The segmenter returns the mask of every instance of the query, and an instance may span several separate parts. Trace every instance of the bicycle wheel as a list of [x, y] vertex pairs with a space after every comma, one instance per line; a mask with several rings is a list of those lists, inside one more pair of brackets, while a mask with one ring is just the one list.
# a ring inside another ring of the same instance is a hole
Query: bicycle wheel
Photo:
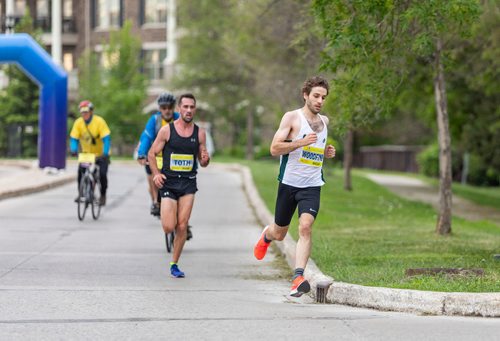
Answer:
[[87, 207], [88, 207], [87, 192], [88, 194], [88, 187], [90, 187], [89, 180], [88, 176], [86, 175], [85, 174], [80, 183], [79, 190], [79, 199], [77, 205], [78, 217], [81, 222], [84, 219]]
[[100, 205], [101, 197], [101, 186], [100, 181], [96, 181], [96, 183], [92, 191], [92, 195], [91, 208], [93, 219], [96, 220], [99, 218], [101, 209], [101, 203]]
[[167, 251], [169, 254], [173, 250], [174, 244], [175, 233], [173, 230], [173, 232], [165, 234], [165, 238]]

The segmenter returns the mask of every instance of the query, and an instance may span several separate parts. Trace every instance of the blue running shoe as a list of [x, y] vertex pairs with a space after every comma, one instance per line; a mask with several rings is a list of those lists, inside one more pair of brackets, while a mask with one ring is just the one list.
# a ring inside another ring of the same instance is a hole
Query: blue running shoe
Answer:
[[170, 270], [172, 277], [177, 278], [184, 278], [185, 276], [184, 272], [183, 272], [178, 268], [177, 264], [173, 264], [170, 266]]

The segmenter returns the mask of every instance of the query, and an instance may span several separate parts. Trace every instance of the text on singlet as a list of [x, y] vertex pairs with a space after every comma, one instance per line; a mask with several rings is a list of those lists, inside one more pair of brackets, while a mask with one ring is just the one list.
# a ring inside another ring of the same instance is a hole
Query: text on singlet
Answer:
[[194, 163], [194, 159], [193, 155], [189, 154], [176, 154], [172, 153], [170, 157], [170, 169], [174, 171], [185, 172], [187, 172], [192, 171]]
[[320, 148], [311, 146], [306, 146], [302, 148], [302, 151], [301, 156], [299, 160], [301, 163], [316, 167], [322, 167], [324, 156], [324, 148]]

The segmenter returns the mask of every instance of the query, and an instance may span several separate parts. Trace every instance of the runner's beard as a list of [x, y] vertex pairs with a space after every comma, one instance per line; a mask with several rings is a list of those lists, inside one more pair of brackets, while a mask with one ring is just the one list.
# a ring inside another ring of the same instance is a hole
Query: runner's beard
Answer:
[[306, 102], [306, 103], [310, 111], [314, 114], [319, 114], [320, 110], [316, 109], [309, 100], [307, 101]]
[[187, 123], [189, 123], [194, 119], [191, 117], [187, 118], [189, 117], [182, 117], [182, 120]]

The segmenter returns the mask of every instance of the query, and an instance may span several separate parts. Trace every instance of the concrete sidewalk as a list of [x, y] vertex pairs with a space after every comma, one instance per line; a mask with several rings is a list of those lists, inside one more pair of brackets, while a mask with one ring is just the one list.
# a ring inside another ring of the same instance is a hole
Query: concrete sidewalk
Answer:
[[[0, 200], [12, 197], [34, 193], [65, 184], [72, 181], [76, 181], [76, 164], [68, 163], [66, 170], [44, 169], [38, 168], [36, 161], [18, 160], [0, 160]], [[76, 192], [76, 183], [75, 190]]]
[[[371, 287], [339, 282], [335, 282], [333, 278], [326, 276], [321, 272], [312, 259], [310, 259], [305, 272], [305, 276], [311, 284], [313, 294], [318, 301], [324, 301], [331, 303], [344, 304], [359, 307], [371, 308], [386, 311], [394, 311], [436, 315], [450, 315], [496, 317], [500, 317], [500, 293], [460, 293], [438, 292], [385, 288], [381, 287]], [[242, 173], [245, 191], [258, 219], [263, 226], [272, 221], [273, 217], [260, 197], [252, 178], [250, 170], [246, 167], [234, 163], [233, 168], [237, 169]], [[276, 243], [286, 258], [290, 266], [294, 268], [296, 243], [288, 234], [284, 241]]]
[[[375, 182], [387, 188], [397, 195], [410, 200], [418, 201], [430, 204], [437, 210], [439, 209], [439, 194], [438, 189], [418, 179], [400, 175], [368, 173], [366, 177]], [[500, 225], [500, 211], [491, 207], [479, 205], [453, 194], [452, 203], [452, 214], [468, 220], [478, 221], [483, 220], [489, 220]]]

